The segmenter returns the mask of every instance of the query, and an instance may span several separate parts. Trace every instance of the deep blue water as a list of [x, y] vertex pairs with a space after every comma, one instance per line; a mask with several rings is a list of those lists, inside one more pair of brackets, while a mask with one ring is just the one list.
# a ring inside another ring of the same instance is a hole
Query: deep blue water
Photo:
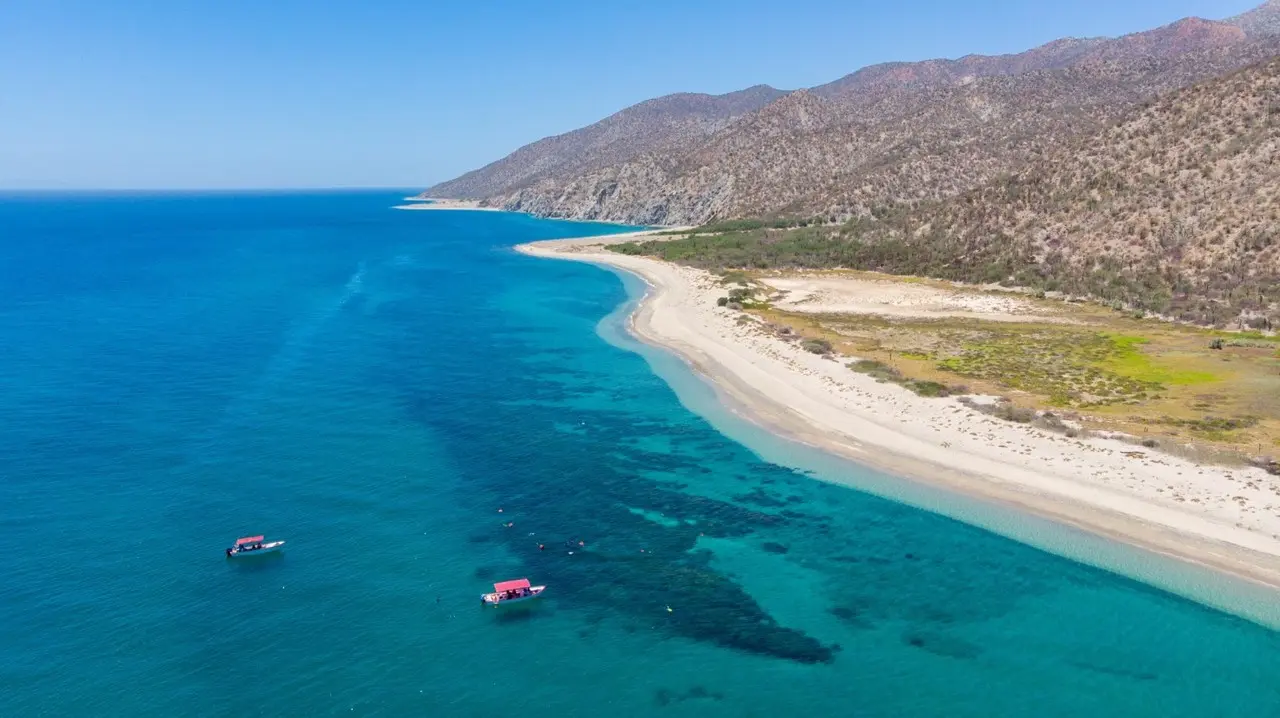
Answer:
[[[0, 198], [0, 552], [7, 560], [0, 591], [0, 716], [480, 715], [535, 710], [547, 716], [773, 716], [803, 709], [831, 716], [1280, 716], [1280, 635], [1245, 620], [954, 521], [768, 463], [687, 409], [649, 364], [665, 360], [630, 343], [620, 331], [629, 286], [600, 268], [518, 256], [510, 245], [539, 238], [593, 234], [620, 229], [497, 213], [393, 211], [394, 193], [29, 196]], [[482, 610], [476, 598], [490, 581], [521, 576], [551, 585], [546, 598], [528, 610]], [[233, 563], [221, 556], [227, 542], [251, 531], [289, 540], [283, 555]]]

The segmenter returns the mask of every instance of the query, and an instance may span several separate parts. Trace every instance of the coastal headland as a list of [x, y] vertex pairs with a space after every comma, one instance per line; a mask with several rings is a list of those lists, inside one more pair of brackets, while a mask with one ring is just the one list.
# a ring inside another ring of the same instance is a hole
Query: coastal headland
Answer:
[[[997, 323], [1025, 320], [1035, 307], [984, 293], [960, 299], [928, 295], [928, 285], [908, 280], [885, 281], [879, 286], [839, 285], [828, 277], [776, 276], [751, 283], [772, 293], [769, 301], [751, 305], [744, 279], [611, 249], [606, 245], [671, 237], [669, 230], [539, 242], [518, 246], [520, 252], [534, 256], [599, 264], [641, 276], [649, 288], [628, 324], [636, 338], [679, 354], [748, 419], [790, 438], [890, 473], [1007, 506], [1280, 590], [1280, 478], [1259, 467], [1210, 463], [1159, 451], [1118, 435], [1077, 430], [1071, 421], [1057, 421], [1057, 432], [1042, 422], [1011, 420], [1006, 414], [1018, 408], [995, 396], [924, 391], [879, 362], [837, 351], [821, 336], [807, 339], [787, 324], [809, 311], [937, 320], [946, 316]], [[1071, 317], [1039, 317], [1069, 325]]]

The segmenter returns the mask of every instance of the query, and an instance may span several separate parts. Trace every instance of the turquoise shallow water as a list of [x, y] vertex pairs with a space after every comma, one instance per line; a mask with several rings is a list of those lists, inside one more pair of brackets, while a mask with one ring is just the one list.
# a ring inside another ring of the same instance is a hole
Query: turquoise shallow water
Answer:
[[[959, 523], [773, 464], [716, 430], [732, 420], [691, 413], [650, 363], [679, 385], [679, 363], [633, 345], [619, 330], [629, 289], [613, 274], [590, 266], [525, 258], [509, 247], [531, 239], [599, 233], [613, 228], [492, 213], [391, 211], [395, 193], [20, 197], [0, 200], [0, 547], [9, 565], [0, 592], [0, 716], [479, 715], [518, 708], [553, 715], [767, 716], [800, 709], [840, 716], [1280, 715], [1280, 637], [1273, 631], [1136, 582]], [[552, 587], [530, 610], [482, 611], [476, 597], [489, 581], [525, 575]], [[260, 530], [289, 540], [285, 554], [229, 563], [220, 551], [234, 536]], [[781, 444], [753, 448], [779, 461], [804, 452]], [[844, 463], [826, 471], [864, 472]]]

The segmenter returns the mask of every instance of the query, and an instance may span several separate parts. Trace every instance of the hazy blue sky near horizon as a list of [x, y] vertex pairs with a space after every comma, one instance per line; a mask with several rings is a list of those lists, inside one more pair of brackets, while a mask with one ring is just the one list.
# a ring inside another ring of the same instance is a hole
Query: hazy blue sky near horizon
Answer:
[[577, 0], [536, 3], [489, 0], [450, 4], [393, 0], [327, 4], [295, 0], [200, 2], [110, 2], [103, 0], [0, 0], [0, 188], [118, 188], [424, 187], [497, 159], [527, 142], [583, 126], [644, 99], [679, 91], [722, 93], [761, 83], [788, 89], [817, 85], [877, 62], [1015, 52], [1064, 36], [1116, 35], [1147, 29], [1191, 15], [1219, 19], [1247, 10], [1263, 0], [1075, 0], [1066, 3], [1001, 0], [845, 0], [651, 0], [642, 4]]

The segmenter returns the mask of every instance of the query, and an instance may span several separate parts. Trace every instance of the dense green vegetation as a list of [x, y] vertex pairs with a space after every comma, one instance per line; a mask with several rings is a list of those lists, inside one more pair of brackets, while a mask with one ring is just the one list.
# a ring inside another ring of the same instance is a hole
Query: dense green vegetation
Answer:
[[841, 228], [813, 227], [784, 230], [756, 229], [713, 235], [695, 234], [672, 240], [654, 240], [613, 245], [612, 250], [627, 254], [656, 256], [666, 260], [711, 269], [789, 269], [855, 268], [897, 274], [917, 275], [972, 282], [998, 282], [1016, 278], [1035, 286], [1044, 283], [1037, 280], [1033, 258], [1009, 251], [1011, 242], [994, 242], [990, 250], [980, 253], [967, 252], [944, 241], [925, 243], [890, 239], [886, 241], [867, 241], [854, 223]]
[[828, 220], [824, 218], [775, 217], [771, 218], [755, 218], [733, 219], [714, 222], [699, 226], [690, 230], [673, 230], [658, 233], [664, 235], [709, 235], [765, 229], [784, 229], [813, 226], [825, 224]]

